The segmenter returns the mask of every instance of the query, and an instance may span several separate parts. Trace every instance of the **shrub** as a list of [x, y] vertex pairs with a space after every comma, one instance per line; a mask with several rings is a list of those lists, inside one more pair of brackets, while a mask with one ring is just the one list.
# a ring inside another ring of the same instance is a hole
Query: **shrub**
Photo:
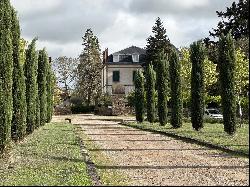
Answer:
[[72, 114], [79, 114], [83, 113], [81, 114], [88, 113], [93, 113], [95, 109], [95, 106], [91, 105], [90, 106], [86, 106], [82, 104], [79, 104], [71, 106], [71, 110]]

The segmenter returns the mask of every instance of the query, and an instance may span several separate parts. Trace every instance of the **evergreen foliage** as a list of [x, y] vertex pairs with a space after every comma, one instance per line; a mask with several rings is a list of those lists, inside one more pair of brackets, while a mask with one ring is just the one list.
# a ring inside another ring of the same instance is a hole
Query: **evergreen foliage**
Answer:
[[51, 67], [51, 60], [49, 60], [47, 76], [47, 123], [49, 123], [51, 121], [53, 112], [53, 91], [54, 81], [55, 83], [54, 79], [55, 79], [53, 75], [53, 73]]
[[219, 37], [222, 34], [227, 35], [230, 31], [234, 39], [238, 39], [244, 37], [249, 37], [249, 26], [248, 22], [249, 12], [249, 0], [239, 0], [238, 2], [239, 3], [233, 2], [231, 6], [227, 8], [225, 12], [220, 11], [216, 11], [218, 17], [222, 18], [222, 21], [219, 22], [216, 29], [213, 29], [213, 32], [209, 32], [211, 36], [215, 37]]
[[29, 45], [27, 50], [26, 51], [25, 71], [26, 83], [26, 92], [27, 112], [27, 117], [26, 121], [27, 125], [27, 133], [32, 133], [37, 125], [37, 101], [38, 93], [37, 76], [38, 60], [38, 56], [36, 50], [36, 42], [37, 38], [36, 38], [32, 40], [32, 41]]
[[101, 71], [102, 67], [101, 58], [100, 48], [98, 39], [93, 33], [91, 29], [87, 29], [87, 30], [83, 38], [83, 44], [84, 48], [80, 56], [80, 61], [77, 68], [77, 78], [76, 83], [78, 95], [83, 98], [88, 106], [92, 104], [97, 104], [99, 99], [101, 96]]
[[203, 126], [204, 106], [204, 88], [205, 90], [204, 83], [204, 70], [205, 52], [205, 48], [201, 41], [197, 41], [190, 45], [190, 59], [192, 64], [191, 77], [191, 120], [193, 128], [198, 131], [199, 130], [204, 127]]
[[178, 128], [182, 126], [182, 107], [181, 82], [181, 76], [180, 78], [181, 68], [179, 58], [178, 54], [177, 54], [176, 50], [173, 50], [170, 56], [169, 62], [170, 78], [171, 96], [171, 124], [174, 128]]
[[169, 66], [166, 54], [165, 54], [164, 50], [160, 50], [157, 57], [157, 63], [158, 65], [157, 70], [157, 74], [158, 96], [158, 111], [159, 121], [161, 125], [165, 125], [167, 122], [167, 117], [168, 109], [167, 105], [168, 97], [168, 84], [169, 70]]
[[11, 131], [12, 111], [13, 107], [12, 98], [12, 84], [13, 64], [13, 58], [12, 53], [13, 55], [12, 38], [12, 28], [11, 24], [12, 20], [12, 8], [9, 0], [1, 0], [0, 3], [0, 153], [8, 146], [11, 139]]
[[144, 77], [142, 72], [140, 71], [142, 70], [137, 70], [136, 72], [135, 79], [135, 83], [134, 81], [135, 87], [135, 104], [136, 120], [139, 122], [143, 122], [144, 118]]
[[218, 62], [219, 72], [219, 76], [221, 88], [221, 96], [222, 102], [224, 130], [229, 134], [234, 134], [236, 131], [236, 106], [235, 85], [235, 65], [236, 61], [234, 45], [233, 39], [230, 33], [225, 36], [222, 34], [219, 41], [219, 55]]
[[146, 58], [147, 64], [152, 63], [153, 63], [154, 69], [156, 72], [158, 60], [157, 62], [156, 58], [157, 60], [158, 51], [160, 50], [164, 50], [165, 54], [169, 54], [172, 47], [170, 41], [167, 36], [166, 31], [160, 18], [158, 17], [156, 20], [155, 24], [152, 29], [154, 36], [152, 36], [150, 35], [147, 39], [146, 54]]
[[45, 47], [44, 49], [39, 51], [38, 64], [38, 92], [40, 105], [40, 124], [44, 126], [47, 121], [47, 82], [48, 64], [48, 58], [47, 53]]
[[153, 69], [153, 67], [151, 63], [146, 69], [146, 90], [147, 108], [147, 120], [151, 123], [153, 123], [155, 120], [156, 111], [155, 96], [156, 95], [155, 86], [156, 77], [155, 72]]
[[13, 87], [12, 91], [13, 97], [13, 114], [11, 130], [12, 138], [15, 140], [22, 140], [24, 137], [26, 133], [26, 97], [25, 93], [26, 89], [24, 73], [23, 68], [23, 64], [22, 66], [25, 57], [24, 50], [25, 50], [21, 40], [20, 39], [20, 31], [19, 22], [16, 13], [14, 9], [12, 9], [12, 34], [13, 38], [12, 42], [13, 46]]

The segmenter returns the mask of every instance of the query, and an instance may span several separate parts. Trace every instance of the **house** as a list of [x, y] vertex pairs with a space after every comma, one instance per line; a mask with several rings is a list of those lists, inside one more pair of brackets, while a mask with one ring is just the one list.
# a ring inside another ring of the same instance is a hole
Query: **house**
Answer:
[[102, 81], [102, 89], [103, 93], [107, 93], [111, 95], [114, 94], [127, 94], [134, 90], [134, 85], [133, 81], [135, 77], [135, 73], [137, 69], [142, 69], [142, 64], [146, 63], [145, 62], [146, 50], [135, 46], [132, 46], [127, 48], [109, 55], [108, 53], [108, 49], [106, 49], [103, 53], [103, 58]]

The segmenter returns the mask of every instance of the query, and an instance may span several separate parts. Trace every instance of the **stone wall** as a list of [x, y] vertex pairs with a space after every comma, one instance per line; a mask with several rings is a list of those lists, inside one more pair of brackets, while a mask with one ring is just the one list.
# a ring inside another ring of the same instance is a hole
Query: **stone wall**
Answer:
[[126, 107], [127, 101], [127, 100], [124, 94], [115, 94], [117, 95], [112, 95], [112, 115], [128, 115], [133, 113], [133, 111], [131, 107], [127, 106]]

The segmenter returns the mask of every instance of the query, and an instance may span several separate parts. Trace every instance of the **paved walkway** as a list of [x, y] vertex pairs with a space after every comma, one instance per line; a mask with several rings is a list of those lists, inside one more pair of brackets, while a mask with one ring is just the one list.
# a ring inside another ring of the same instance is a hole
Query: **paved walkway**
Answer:
[[[87, 135], [101, 149], [93, 149], [88, 151], [93, 152], [102, 152], [113, 161], [112, 164], [97, 165], [98, 169], [118, 170], [128, 176], [131, 185], [199, 185], [197, 186], [206, 185], [249, 185], [249, 158], [238, 158], [227, 154], [220, 151], [197, 145], [183, 142], [179, 140], [165, 136], [149, 132], [138, 130], [120, 125], [116, 122], [101, 120], [109, 118], [93, 116], [76, 115], [71, 117], [73, 124], [79, 124]], [[61, 121], [60, 116], [53, 121]]]

